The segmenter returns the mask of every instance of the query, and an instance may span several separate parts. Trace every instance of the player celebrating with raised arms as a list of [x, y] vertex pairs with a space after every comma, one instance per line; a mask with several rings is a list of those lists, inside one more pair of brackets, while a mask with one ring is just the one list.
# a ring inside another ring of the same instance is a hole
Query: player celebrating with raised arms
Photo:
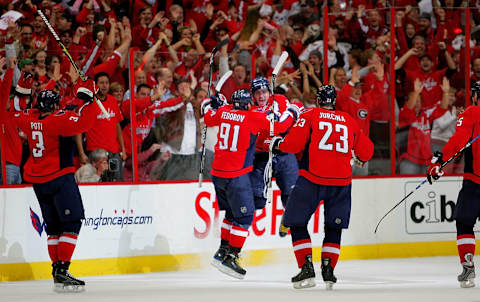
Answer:
[[456, 131], [443, 148], [441, 152], [435, 152], [430, 165], [427, 171], [427, 179], [431, 185], [433, 180], [437, 180], [443, 175], [442, 166], [444, 158], [447, 162], [461, 154], [461, 150], [465, 150], [465, 163], [463, 181], [462, 187], [459, 193], [454, 213], [454, 219], [456, 220], [457, 238], [457, 248], [463, 270], [461, 274], [457, 278], [460, 283], [460, 286], [466, 288], [475, 286], [474, 280], [475, 276], [475, 272], [473, 260], [475, 249], [475, 235], [473, 229], [476, 222], [480, 215], [480, 144], [477, 140], [480, 134], [480, 107], [477, 105], [480, 98], [480, 82], [477, 82], [472, 85], [471, 92], [471, 98], [473, 106], [469, 106], [465, 111], [459, 114], [458, 120], [456, 126]]
[[[274, 98], [271, 94], [271, 88], [268, 80], [264, 77], [259, 77], [252, 80], [251, 87], [251, 91], [254, 102], [254, 108], [259, 111], [266, 112], [273, 112], [279, 116], [289, 110], [298, 117], [302, 110], [303, 106], [298, 106], [290, 103], [285, 96], [276, 94]], [[288, 197], [294, 186], [298, 176], [298, 163], [294, 154], [282, 152], [275, 150], [272, 162], [272, 174], [276, 179], [276, 181], [281, 191], [281, 203], [285, 209]], [[255, 203], [256, 209], [261, 209], [265, 207], [266, 201], [266, 185], [264, 181], [264, 176], [269, 156], [269, 145], [264, 141], [270, 137], [267, 129], [260, 133], [257, 139], [257, 143], [254, 161], [254, 167], [251, 175], [254, 192]], [[279, 234], [282, 238], [287, 235], [289, 229], [284, 226], [282, 218], [279, 230]]]
[[[248, 229], [252, 222], [255, 208], [252, 185], [249, 174], [252, 170], [253, 159], [257, 134], [263, 129], [269, 129], [269, 121], [266, 113], [250, 110], [252, 106], [252, 98], [250, 92], [245, 89], [234, 91], [230, 105], [224, 105], [217, 96], [205, 99], [202, 104], [202, 111], [205, 123], [208, 127], [219, 126], [219, 130], [215, 147], [215, 153], [211, 171], [214, 186], [220, 210], [225, 210], [225, 216], [221, 229], [221, 244], [219, 250], [215, 253], [213, 263], [221, 272], [242, 280], [247, 272], [237, 263], [238, 255], [242, 248], [249, 233]], [[285, 131], [287, 126], [292, 123], [293, 116], [287, 113], [288, 116], [282, 117], [283, 122], [277, 124], [276, 131], [280, 132]]]
[[294, 126], [285, 137], [274, 137], [271, 142], [271, 148], [285, 152], [294, 153], [303, 152], [299, 165], [299, 176], [295, 186], [290, 195], [284, 215], [284, 222], [286, 226], [290, 227], [294, 252], [301, 272], [292, 278], [293, 287], [298, 289], [315, 286], [315, 273], [312, 261], [312, 248], [310, 236], [307, 227], [308, 222], [322, 200], [324, 201], [325, 236], [323, 242], [321, 258], [321, 267], [323, 279], [329, 290], [337, 280], [333, 273], [336, 264], [340, 253], [340, 245], [342, 229], [347, 228], [349, 224], [351, 205], [351, 180], [352, 176], [351, 155], [354, 149], [356, 162], [365, 163], [373, 156], [373, 143], [363, 133], [354, 119], [346, 113], [335, 110], [336, 96], [335, 88], [329, 84], [318, 88], [317, 95], [317, 107], [306, 110], [299, 118]]
[[16, 113], [12, 115], [17, 125], [27, 136], [30, 150], [30, 155], [24, 167], [24, 179], [33, 184], [33, 188], [40, 206], [43, 218], [46, 223], [46, 232], [48, 236], [48, 252], [52, 261], [52, 274], [56, 291], [83, 291], [85, 282], [75, 278], [68, 271], [70, 263], [77, 241], [81, 226], [81, 221], [84, 217], [84, 210], [78, 186], [74, 179], [73, 150], [75, 143], [72, 136], [85, 131], [92, 127], [96, 117], [100, 112], [97, 106], [87, 105], [93, 102], [95, 88], [92, 80], [87, 80], [86, 84], [77, 89], [77, 96], [86, 102], [77, 112], [59, 110], [60, 97], [57, 92], [50, 90], [42, 90], [37, 97], [37, 109], [31, 109]]

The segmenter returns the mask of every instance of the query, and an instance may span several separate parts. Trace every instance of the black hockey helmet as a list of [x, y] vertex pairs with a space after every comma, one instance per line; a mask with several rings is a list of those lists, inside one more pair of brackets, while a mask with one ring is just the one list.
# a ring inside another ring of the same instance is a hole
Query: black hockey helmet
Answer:
[[323, 106], [332, 106], [334, 109], [335, 107], [337, 94], [336, 96], [336, 90], [334, 86], [330, 85], [323, 85], [318, 88], [317, 93], [317, 102], [318, 106], [322, 107]]
[[231, 103], [232, 103], [234, 108], [240, 110], [249, 110], [249, 106], [248, 105], [253, 103], [251, 94], [250, 94], [249, 90], [245, 89], [239, 89], [241, 90], [236, 90], [233, 94], [231, 99]]
[[47, 112], [54, 111], [55, 109], [55, 105], [59, 105], [60, 97], [58, 93], [52, 90], [41, 90], [37, 97], [37, 107], [40, 112]]

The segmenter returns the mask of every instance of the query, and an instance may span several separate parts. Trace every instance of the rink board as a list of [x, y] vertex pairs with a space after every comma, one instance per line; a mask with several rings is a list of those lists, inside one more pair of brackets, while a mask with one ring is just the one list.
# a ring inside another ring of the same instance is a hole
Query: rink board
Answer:
[[[219, 244], [220, 227], [223, 215], [218, 209], [212, 183], [205, 183], [201, 189], [197, 183], [177, 183], [173, 184], [80, 186], [86, 213], [71, 269], [79, 276], [179, 270], [205, 267]], [[453, 210], [461, 184], [461, 177], [445, 177], [432, 186], [426, 184], [386, 218], [381, 225], [377, 234], [373, 233], [376, 223], [385, 213], [421, 182], [423, 178], [376, 178], [354, 179], [352, 191], [352, 212], [349, 230], [343, 232], [341, 259], [366, 259], [396, 257], [456, 255], [455, 224], [452, 218]], [[50, 274], [49, 261], [46, 245], [45, 225], [32, 187], [0, 189], [0, 281], [6, 281], [48, 278]], [[278, 190], [274, 190], [273, 202], [257, 212], [244, 248], [244, 264], [251, 265], [294, 262], [290, 236], [281, 239], [277, 233], [283, 211]], [[314, 248], [314, 258], [318, 261], [323, 237], [323, 206], [319, 206], [309, 225]]]

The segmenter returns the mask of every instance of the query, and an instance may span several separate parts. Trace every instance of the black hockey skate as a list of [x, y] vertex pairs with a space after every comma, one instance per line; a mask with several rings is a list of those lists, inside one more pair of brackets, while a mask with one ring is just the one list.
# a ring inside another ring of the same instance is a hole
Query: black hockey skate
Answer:
[[283, 222], [284, 221], [283, 216], [282, 214], [282, 217], [279, 228], [279, 236], [283, 238], [284, 237], [288, 234], [289, 228], [290, 227], [285, 226]]
[[223, 261], [225, 257], [228, 252], [228, 246], [220, 246], [218, 250], [215, 253], [213, 257], [213, 259], [211, 263], [213, 267], [219, 268], [222, 264]]
[[322, 268], [322, 276], [324, 281], [326, 285], [326, 289], [328, 290], [332, 290], [333, 286], [334, 282], [335, 284], [337, 280], [333, 273], [333, 269], [331, 265], [331, 261], [330, 258], [323, 258], [322, 261], [321, 270]]
[[462, 263], [463, 270], [462, 272], [457, 278], [460, 283], [461, 288], [467, 288], [474, 287], [475, 285], [474, 281], [475, 275], [475, 270], [473, 260], [473, 254], [469, 253], [468, 253], [466, 254], [465, 255], [465, 262]]
[[54, 282], [55, 286], [54, 290], [57, 292], [81, 292], [85, 290], [85, 282], [81, 280], [77, 279], [70, 274], [68, 270], [70, 262], [57, 262], [57, 266], [54, 277]]
[[291, 280], [295, 289], [299, 289], [308, 288], [316, 286], [315, 279], [315, 273], [311, 255], [307, 255], [306, 258], [306, 262], [302, 265], [301, 270], [296, 276], [292, 277], [292, 279]]
[[238, 279], [242, 279], [245, 277], [246, 271], [246, 270], [241, 267], [238, 263], [238, 254], [231, 251], [230, 251], [225, 255], [224, 259], [221, 264], [218, 268], [220, 271], [230, 276]]

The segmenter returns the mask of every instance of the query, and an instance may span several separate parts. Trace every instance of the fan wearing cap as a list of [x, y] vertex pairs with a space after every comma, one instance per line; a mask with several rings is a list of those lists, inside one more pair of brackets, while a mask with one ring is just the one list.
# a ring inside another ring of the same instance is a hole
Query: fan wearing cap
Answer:
[[74, 142], [71, 136], [86, 131], [92, 126], [99, 111], [97, 106], [88, 105], [92, 100], [87, 101], [78, 113], [59, 110], [60, 96], [53, 90], [42, 90], [37, 97], [37, 108], [13, 113], [12, 118], [16, 125], [27, 135], [30, 155], [24, 167], [24, 179], [28, 182], [33, 184], [33, 188], [40, 206], [43, 218], [46, 223], [46, 232], [48, 236], [48, 252], [52, 261], [52, 274], [56, 290], [66, 290], [72, 287], [81, 291], [86, 283], [71, 276], [68, 271], [70, 263], [81, 227], [81, 221], [84, 217], [84, 210], [78, 186], [74, 178], [73, 154]]
[[[419, 78], [424, 88], [421, 92], [422, 100], [422, 109], [426, 109], [433, 108], [436, 104], [442, 100], [442, 90], [440, 86], [443, 77], [450, 78], [456, 71], [456, 66], [450, 54], [446, 49], [446, 46], [444, 42], [440, 42], [439, 46], [443, 51], [448, 67], [443, 69], [437, 70], [434, 64], [433, 59], [428, 53], [419, 54], [419, 53], [415, 46], [399, 59], [395, 64], [395, 71], [401, 76], [406, 76], [406, 84], [408, 91], [412, 91], [408, 88], [413, 87], [414, 80]], [[405, 68], [402, 69], [403, 65], [409, 57], [416, 55], [419, 60], [420, 70], [412, 70]]]
[[422, 110], [422, 101], [424, 100], [420, 92], [425, 89], [423, 83], [420, 79], [416, 79], [414, 85], [415, 89], [409, 96], [408, 100], [400, 111], [399, 116], [399, 128], [409, 127], [408, 130], [407, 150], [400, 155], [400, 163], [399, 168], [401, 174], [421, 174], [430, 160], [432, 152], [431, 145], [431, 126], [434, 120], [444, 115], [448, 107], [448, 95], [450, 91], [450, 86], [447, 79], [443, 78], [441, 87], [442, 91], [442, 103], [436, 105], [430, 110]]

